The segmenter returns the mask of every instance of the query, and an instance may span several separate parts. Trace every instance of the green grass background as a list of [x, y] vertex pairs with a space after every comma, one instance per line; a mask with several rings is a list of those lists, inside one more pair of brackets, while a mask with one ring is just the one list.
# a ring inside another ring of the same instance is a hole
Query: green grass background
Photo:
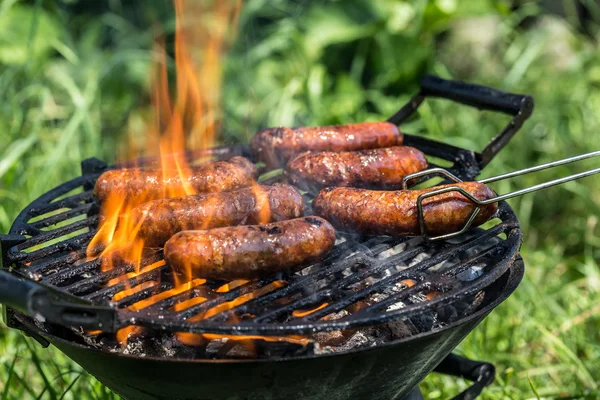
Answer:
[[[584, 30], [565, 0], [566, 17], [550, 16], [535, 2], [437, 0], [327, 2], [247, 0], [242, 9], [239, 32], [225, 63], [223, 95], [223, 142], [247, 140], [257, 128], [273, 125], [324, 124], [386, 119], [416, 91], [420, 77], [428, 72], [448, 78], [467, 80], [534, 96], [537, 105], [533, 117], [483, 174], [487, 176], [600, 149], [600, 59], [597, 24], [600, 8], [588, 0], [591, 19]], [[161, 21], [168, 38], [173, 30], [171, 5], [166, 1], [26, 1], [1, 0], [0, 8], [0, 232], [7, 232], [17, 213], [33, 199], [67, 179], [77, 176], [81, 159], [93, 156], [112, 161], [120, 138], [149, 112], [148, 87], [154, 26]], [[526, 236], [522, 251], [527, 273], [516, 294], [499, 306], [456, 350], [466, 356], [495, 363], [498, 380], [482, 394], [482, 399], [600, 399], [600, 227], [600, 181], [596, 176], [510, 201], [519, 216]], [[34, 342], [0, 324], [0, 399], [111, 399], [117, 397], [55, 349], [43, 349]], [[467, 148], [480, 150], [508, 119], [440, 101], [428, 101], [404, 129]], [[593, 160], [494, 185], [498, 192], [505, 192], [599, 165]], [[468, 382], [433, 374], [421, 385], [427, 399], [447, 399], [467, 386]]]

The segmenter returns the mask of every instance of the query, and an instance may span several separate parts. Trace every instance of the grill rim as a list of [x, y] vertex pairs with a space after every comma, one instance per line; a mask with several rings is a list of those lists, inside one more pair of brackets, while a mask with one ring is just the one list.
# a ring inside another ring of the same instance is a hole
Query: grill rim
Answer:
[[[168, 321], [174, 317], [168, 315], [167, 319], [159, 319], [160, 315], [170, 312], [165, 310], [148, 314], [145, 309], [134, 311], [88, 301], [82, 296], [68, 293], [60, 288], [43, 281], [38, 284], [60, 299], [79, 305], [84, 313], [86, 309], [93, 313], [107, 313], [99, 323], [107, 331], [115, 331], [130, 325], [134, 325], [158, 331], [163, 330], [174, 332], [209, 333], [231, 335], [243, 335], [251, 334], [269, 336], [278, 336], [290, 334], [306, 334], [363, 327], [420, 315], [433, 307], [436, 300], [427, 301], [419, 310], [406, 312], [401, 309], [388, 312], [384, 310], [376, 311], [372, 314], [357, 320], [299, 321], [278, 323], [273, 321], [254, 323], [250, 322], [226, 323], [222, 322], [218, 323], [212, 322], [207, 323], [189, 322], [185, 319], [174, 321]], [[502, 243], [494, 246], [502, 246], [501, 259], [496, 261], [489, 271], [473, 282], [463, 282], [460, 291], [466, 287], [474, 286], [471, 290], [472, 294], [485, 289], [507, 270], [518, 255], [523, 235], [516, 215], [506, 202], [500, 202], [498, 211], [495, 216], [501, 219], [501, 223], [489, 229], [502, 225], [508, 226], [504, 231], [506, 236]], [[78, 194], [87, 194], [85, 184], [92, 184], [97, 174], [88, 175], [84, 174], [58, 186], [37, 199], [20, 213], [21, 219], [16, 219], [9, 233], [13, 234], [28, 227], [27, 220], [36, 216], [37, 205], [43, 200], [45, 204], [52, 204], [63, 200], [51, 201], [54, 197], [62, 196], [82, 186], [84, 191]], [[18, 263], [23, 253], [21, 249], [29, 248], [18, 244], [9, 248], [8, 254], [14, 263]], [[26, 271], [22, 267], [14, 270], [14, 274], [27, 279]], [[53, 308], [44, 303], [44, 298], [34, 299], [46, 309]], [[448, 303], [455, 299], [466, 295], [455, 294], [446, 298]], [[88, 329], [98, 329], [98, 326], [82, 325]], [[68, 325], [78, 325], [75, 320]], [[97, 218], [88, 214], [88, 219]], [[144, 323], [135, 323], [140, 318]], [[341, 259], [332, 263], [344, 262]], [[460, 244], [452, 246], [460, 247]], [[75, 267], [71, 265], [67, 269]]]
[[524, 277], [524, 261], [518, 253], [511, 266], [498, 279], [509, 273], [506, 284], [495, 299], [483, 308], [465, 317], [446, 325], [442, 328], [434, 329], [391, 341], [384, 342], [368, 347], [358, 347], [340, 352], [294, 355], [278, 358], [225, 358], [219, 359], [197, 358], [182, 358], [147, 356], [142, 357], [136, 354], [129, 354], [111, 351], [103, 347], [97, 348], [70, 340], [61, 337], [43, 330], [31, 321], [31, 317], [17, 311], [12, 311], [14, 316], [25, 329], [25, 333], [31, 330], [36, 334], [53, 341], [57, 341], [84, 350], [138, 360], [142, 359], [151, 361], [175, 363], [240, 364], [269, 363], [276, 362], [281, 363], [299, 360], [350, 355], [383, 349], [388, 347], [392, 347], [438, 334], [442, 334], [479, 318], [482, 320], [491, 312], [513, 294]]

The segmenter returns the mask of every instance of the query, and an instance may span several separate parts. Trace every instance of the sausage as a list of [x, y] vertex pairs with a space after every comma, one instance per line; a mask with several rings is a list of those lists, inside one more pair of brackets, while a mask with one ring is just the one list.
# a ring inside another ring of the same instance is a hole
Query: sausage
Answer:
[[253, 279], [284, 271], [293, 271], [323, 258], [335, 244], [335, 231], [331, 224], [322, 218], [311, 216], [263, 225], [238, 226], [196, 231], [181, 231], [166, 242], [164, 249], [165, 258], [174, 271], [189, 274], [195, 277], [229, 280], [236, 279]]
[[266, 129], [256, 134], [251, 141], [251, 149], [256, 158], [263, 162], [270, 168], [279, 168], [295, 156], [305, 151], [346, 151], [379, 148], [401, 145], [403, 141], [403, 135], [395, 125], [387, 122], [366, 122], [364, 123], [333, 126], [288, 128], [282, 127]]
[[[492, 198], [496, 195], [490, 188], [480, 182], [463, 182], [446, 185], [442, 185], [421, 190], [378, 191], [364, 189], [346, 188], [331, 188], [323, 189], [312, 202], [313, 211], [318, 215], [330, 221], [336, 227], [344, 230], [367, 234], [399, 236], [408, 235], [417, 235], [421, 234], [418, 220], [417, 199], [419, 195], [449, 186], [458, 186], [463, 188], [477, 199], [484, 200]], [[426, 232], [431, 235], [454, 233], [463, 228], [476, 206], [461, 193], [454, 191], [423, 199], [423, 207]], [[493, 216], [497, 209], [496, 202], [482, 207], [472, 226], [481, 225]]]
[[110, 170], [105, 172], [98, 178], [94, 190], [94, 195], [102, 202], [110, 196], [119, 196], [128, 201], [133, 200], [137, 205], [150, 200], [168, 197], [176, 197], [185, 194], [184, 186], [198, 193], [219, 192], [248, 186], [253, 183], [258, 174], [256, 166], [245, 158], [236, 156], [227, 161], [217, 161], [198, 166], [191, 167], [189, 175], [183, 181], [176, 171], [164, 171], [157, 169], [138, 169], [134, 168]]
[[396, 146], [387, 148], [340, 152], [328, 152], [304, 153], [291, 160], [286, 167], [286, 174], [291, 182], [302, 189], [308, 190], [333, 186], [344, 186], [379, 189], [397, 189], [402, 187], [402, 179], [407, 175], [424, 170], [428, 165], [425, 155], [420, 151], [412, 147], [404, 146]]
[[168, 239], [176, 233], [183, 230], [206, 229], [236, 225], [246, 225], [279, 221], [301, 217], [304, 212], [304, 200], [298, 191], [290, 185], [281, 184], [270, 186], [256, 185], [249, 187], [226, 192], [202, 194], [169, 199], [161, 199], [148, 202], [134, 208], [131, 214], [134, 222], [133, 226], [139, 226], [137, 237], [144, 240], [144, 246], [149, 247], [163, 246]]

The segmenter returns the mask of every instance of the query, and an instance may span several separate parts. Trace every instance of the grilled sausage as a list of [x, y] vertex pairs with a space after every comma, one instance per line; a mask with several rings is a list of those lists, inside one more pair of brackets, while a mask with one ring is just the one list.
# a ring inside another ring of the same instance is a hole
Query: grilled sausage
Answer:
[[[477, 199], [484, 200], [494, 197], [495, 193], [486, 185], [476, 182], [463, 182], [419, 190], [377, 191], [349, 188], [324, 188], [313, 201], [312, 206], [315, 213], [329, 220], [338, 228], [365, 234], [389, 235], [396, 236], [421, 234], [418, 220], [417, 199], [421, 194], [449, 186], [458, 186], [463, 188]], [[476, 207], [472, 202], [459, 192], [454, 191], [423, 199], [423, 207], [426, 232], [431, 235], [453, 233], [463, 228], [469, 217]], [[497, 204], [493, 203], [482, 207], [472, 226], [478, 226], [490, 219], [497, 209]]]
[[193, 277], [211, 278], [227, 280], [236, 279], [253, 279], [279, 272], [296, 270], [312, 262], [320, 260], [331, 250], [335, 242], [335, 230], [328, 221], [318, 217], [305, 217], [263, 225], [238, 226], [196, 231], [184, 231], [177, 234], [167, 241], [164, 250], [165, 258], [174, 270], [185, 273], [190, 269]]
[[326, 152], [304, 153], [291, 160], [286, 167], [286, 173], [292, 183], [301, 188], [307, 190], [332, 186], [343, 186], [385, 189], [399, 189], [402, 185], [402, 179], [407, 175], [426, 169], [428, 165], [425, 155], [420, 151], [412, 147], [404, 146], [396, 146], [387, 148], [340, 152]]
[[94, 194], [100, 201], [104, 201], [110, 196], [118, 196], [130, 200], [135, 199], [135, 204], [140, 204], [146, 201], [162, 198], [180, 196], [184, 194], [183, 188], [188, 187], [199, 193], [217, 192], [235, 189], [251, 185], [257, 176], [258, 172], [256, 166], [244, 157], [234, 157], [227, 161], [217, 161], [190, 168], [190, 174], [183, 181], [176, 171], [163, 171], [156, 169], [149, 170], [136, 168], [110, 170], [105, 172], [98, 178], [94, 190]]
[[148, 202], [134, 208], [131, 213], [135, 226], [140, 226], [137, 237], [143, 239], [146, 247], [163, 246], [168, 239], [176, 233], [183, 230], [206, 229], [229, 226], [265, 223], [279, 221], [301, 217], [304, 211], [304, 201], [299, 192], [293, 186], [282, 184], [278, 184], [271, 186], [256, 185], [249, 187], [226, 192], [202, 194], [168, 199], [161, 199]]
[[256, 157], [267, 164], [271, 168], [277, 168], [282, 166], [293, 157], [305, 151], [346, 151], [367, 149], [388, 147], [402, 144], [403, 136], [396, 126], [387, 122], [368, 122], [364, 123], [334, 126], [289, 128], [283, 127], [266, 129], [256, 134], [251, 141], [251, 149]]

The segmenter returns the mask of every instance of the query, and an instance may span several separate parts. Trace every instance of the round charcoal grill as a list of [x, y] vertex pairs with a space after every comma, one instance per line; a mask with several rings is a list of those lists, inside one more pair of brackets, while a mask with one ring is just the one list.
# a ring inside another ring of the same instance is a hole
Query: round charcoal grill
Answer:
[[[86, 259], [86, 248], [97, 229], [99, 207], [92, 194], [95, 179], [108, 167], [96, 158], [83, 161], [81, 175], [38, 198], [17, 217], [9, 234], [0, 238], [4, 271], [0, 271], [0, 301], [8, 306], [5, 319], [10, 326], [24, 330], [46, 344], [48, 339], [108, 385], [127, 398], [184, 398], [195, 391], [188, 382], [183, 393], [181, 376], [172, 372], [185, 368], [206, 368], [208, 360], [174, 360], [111, 354], [90, 347], [70, 328], [114, 332], [131, 325], [142, 327], [149, 336], [177, 332], [264, 336], [309, 335], [334, 331], [345, 331], [400, 321], [409, 332], [408, 337], [389, 343], [379, 343], [369, 350], [349, 351], [333, 356], [316, 356], [291, 347], [287, 353], [278, 354], [278, 359], [293, 363], [273, 368], [268, 351], [253, 372], [244, 370], [246, 363], [257, 364], [259, 360], [236, 360], [236, 367], [263, 384], [249, 390], [245, 398], [263, 398], [265, 387], [277, 391], [271, 398], [330, 396], [326, 390], [366, 391], [373, 398], [400, 398], [410, 392], [488, 312], [514, 291], [523, 273], [518, 251], [523, 237], [515, 215], [506, 203], [501, 202], [493, 224], [447, 241], [431, 242], [418, 238], [364, 237], [339, 231], [336, 244], [325, 260], [292, 274], [281, 274], [258, 281], [230, 284], [230, 291], [219, 290], [227, 281], [192, 282], [186, 290], [174, 287], [172, 273], [158, 250], [144, 256], [139, 273], [126, 264], [102, 272], [99, 259]], [[428, 155], [453, 162], [450, 171], [463, 180], [472, 180], [522, 125], [534, 107], [531, 97], [508, 94], [488, 88], [428, 76], [423, 80], [421, 92], [389, 120], [398, 124], [410, 117], [426, 96], [444, 97], [480, 108], [513, 114], [511, 122], [480, 154], [407, 134], [404, 143], [419, 148]], [[366, 364], [377, 368], [379, 378], [369, 380], [353, 371], [338, 371], [341, 365], [358, 362], [355, 354], [364, 354]], [[138, 379], [133, 364], [140, 368], [139, 362], [154, 363], [161, 370], [168, 365], [171, 372], [148, 379], [150, 366], [145, 364], [146, 377]], [[208, 155], [222, 160], [237, 154], [249, 156], [244, 146], [212, 149]], [[323, 375], [310, 372], [314, 367], [334, 369], [345, 379], [317, 382]], [[203, 383], [199, 390], [207, 390], [215, 398], [228, 398], [222, 386]], [[480, 389], [487, 381], [474, 373], [482, 368], [469, 364], [461, 374], [479, 380]], [[382, 371], [381, 361], [398, 365], [404, 377]], [[387, 347], [402, 348], [406, 344], [398, 359], [391, 360]], [[283, 176], [270, 174], [267, 184], [282, 180]], [[167, 377], [181, 386], [169, 388], [163, 381]], [[127, 289], [128, 294], [113, 302], [113, 295]], [[216, 371], [226, 367], [220, 364], [208, 373], [215, 380]], [[199, 320], [193, 317], [210, 311], [210, 317]], [[208, 154], [188, 154], [191, 161]], [[130, 307], [148, 298], [145, 307]], [[303, 377], [286, 382], [291, 373]], [[151, 386], [159, 395], [141, 388]], [[312, 382], [321, 389], [306, 389]], [[196, 358], [207, 358], [196, 349]]]

